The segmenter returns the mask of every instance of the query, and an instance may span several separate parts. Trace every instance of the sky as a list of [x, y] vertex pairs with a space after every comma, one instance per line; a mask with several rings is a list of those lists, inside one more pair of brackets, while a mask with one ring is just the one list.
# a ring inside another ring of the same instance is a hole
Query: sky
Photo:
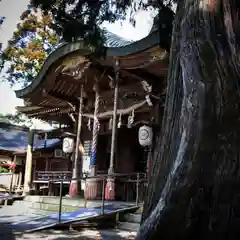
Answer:
[[[153, 21], [153, 17], [154, 13], [152, 12], [141, 11], [136, 14], [136, 26], [134, 27], [129, 23], [125, 21], [122, 25], [119, 21], [113, 24], [106, 23], [102, 24], [110, 31], [120, 36], [129, 40], [138, 40], [143, 38], [148, 35], [152, 25]], [[0, 29], [0, 42], [3, 43], [3, 46], [6, 46], [8, 40], [11, 38], [16, 26], [20, 19], [20, 16], [24, 10], [26, 10], [29, 0], [2, 0], [0, 3], [0, 16], [5, 16], [6, 20], [5, 21]], [[9, 84], [0, 80], [0, 113], [5, 114], [16, 112], [15, 107], [18, 106], [23, 106], [23, 100], [16, 98], [14, 91]], [[49, 128], [49, 125], [44, 124], [40, 121], [36, 120], [34, 122], [34, 127], [39, 128]], [[20, 87], [16, 86], [15, 89]]]
[[[27, 8], [28, 0], [2, 0], [0, 3], [0, 16], [5, 16], [6, 18], [0, 30], [0, 42], [3, 43], [3, 46], [6, 46], [8, 40], [11, 38], [14, 31], [18, 22], [19, 22], [21, 13]], [[7, 83], [1, 82], [0, 80], [0, 113], [4, 114], [9, 113], [14, 113], [15, 111], [15, 107], [18, 105], [22, 106], [23, 105], [23, 101], [19, 99], [17, 99], [14, 92]]]

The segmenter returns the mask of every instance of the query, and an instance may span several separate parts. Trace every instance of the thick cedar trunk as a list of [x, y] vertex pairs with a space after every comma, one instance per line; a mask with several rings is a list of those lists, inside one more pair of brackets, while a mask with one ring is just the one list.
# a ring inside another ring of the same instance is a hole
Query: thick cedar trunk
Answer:
[[172, 45], [170, 60], [166, 104], [161, 135], [155, 151], [153, 173], [145, 203], [142, 224], [137, 239], [222, 239], [237, 239], [240, 235], [240, 147], [239, 96], [239, 61], [237, 25], [237, 9], [232, 0], [181, 0], [178, 5], [173, 32]]

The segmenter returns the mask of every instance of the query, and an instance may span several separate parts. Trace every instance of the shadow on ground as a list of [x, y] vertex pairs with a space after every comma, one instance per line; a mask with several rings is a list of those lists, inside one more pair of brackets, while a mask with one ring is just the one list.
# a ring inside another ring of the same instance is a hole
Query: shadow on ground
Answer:
[[10, 224], [4, 223], [0, 223], [0, 240], [14, 240], [16, 239], [14, 233], [12, 229], [9, 225]]
[[47, 230], [49, 231], [44, 231], [26, 234], [16, 234], [16, 240], [33, 240], [31, 239], [38, 240], [42, 239], [51, 240], [94, 240], [101, 240], [122, 240], [120, 239], [130, 240], [135, 239], [135, 235], [133, 234], [126, 234], [128, 235], [122, 234], [121, 231], [117, 231], [119, 230], [114, 231], [109, 235], [108, 231], [102, 230], [91, 230], [75, 231], [71, 231], [51, 230]]

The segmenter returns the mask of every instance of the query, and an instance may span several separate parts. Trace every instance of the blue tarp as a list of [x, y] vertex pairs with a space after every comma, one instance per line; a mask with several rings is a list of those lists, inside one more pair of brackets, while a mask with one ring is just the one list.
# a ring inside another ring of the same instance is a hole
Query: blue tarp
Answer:
[[[10, 151], [17, 152], [26, 152], [28, 143], [28, 129], [21, 128], [8, 127], [0, 126], [0, 150]], [[60, 141], [61, 140], [57, 139], [39, 140], [38, 136], [36, 133], [34, 139], [34, 144], [33, 146], [34, 150], [46, 148], [50, 148], [60, 143]]]
[[0, 193], [0, 200], [3, 199], [10, 199], [13, 197], [8, 193]]
[[[52, 214], [54, 215], [45, 216], [28, 220], [22, 221], [21, 222], [11, 223], [11, 227], [16, 231], [26, 232], [30, 232], [42, 229], [50, 228], [58, 225], [59, 224], [58, 219], [58, 214]], [[94, 207], [90, 208], [85, 208], [77, 210], [72, 212], [68, 212], [62, 213], [61, 218], [61, 224], [65, 224], [67, 223], [85, 220], [86, 220], [103, 215], [102, 214], [102, 208], [100, 207]], [[131, 209], [135, 206], [131, 204], [106, 204], [104, 208], [104, 214], [111, 214], [123, 210]]]

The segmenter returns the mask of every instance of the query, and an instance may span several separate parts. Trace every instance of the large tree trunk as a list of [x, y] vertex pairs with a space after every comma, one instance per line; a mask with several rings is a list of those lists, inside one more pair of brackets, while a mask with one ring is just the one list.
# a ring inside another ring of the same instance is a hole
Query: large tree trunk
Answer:
[[142, 224], [137, 239], [219, 239], [237, 239], [240, 235], [240, 157], [239, 86], [240, 72], [239, 74], [238, 38], [237, 29], [238, 25], [237, 6], [230, 0], [180, 0], [178, 5], [173, 32], [168, 81], [168, 87], [165, 110], [161, 134], [154, 154], [154, 170], [145, 203]]

